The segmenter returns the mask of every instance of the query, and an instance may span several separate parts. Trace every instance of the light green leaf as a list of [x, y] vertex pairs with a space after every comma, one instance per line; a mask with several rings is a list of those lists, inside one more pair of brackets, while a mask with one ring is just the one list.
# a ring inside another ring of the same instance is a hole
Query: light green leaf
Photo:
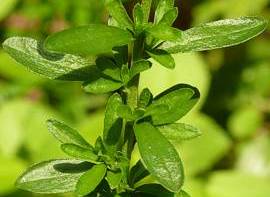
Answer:
[[182, 35], [182, 31], [181, 31], [178, 29], [165, 25], [155, 25], [151, 27], [146, 29], [147, 34], [148, 33], [155, 38], [161, 41], [174, 41], [181, 40]]
[[96, 73], [96, 68], [93, 61], [77, 56], [66, 54], [67, 55], [54, 54], [43, 51], [42, 47], [41, 47], [39, 42], [31, 38], [23, 37], [13, 37], [8, 39], [3, 43], [3, 47], [6, 52], [19, 63], [23, 65], [32, 71], [32, 72], [40, 74], [48, 78], [53, 79], [64, 80], [79, 81], [83, 81], [88, 79]]
[[111, 52], [113, 47], [126, 45], [132, 41], [132, 35], [127, 31], [120, 29], [116, 27], [108, 26], [100, 24], [89, 24], [91, 25], [77, 27], [69, 29], [53, 34], [46, 39], [44, 43], [44, 47], [48, 50], [54, 52], [66, 53], [84, 55], [95, 55], [107, 53]]
[[111, 59], [104, 57], [99, 57], [96, 61], [97, 68], [101, 71], [100, 72], [112, 79], [120, 81], [121, 80], [120, 71], [120, 67], [115, 64]]
[[123, 85], [123, 83], [122, 82], [111, 79], [104, 77], [100, 77], [100, 78], [85, 82], [83, 85], [85, 87], [83, 87], [86, 92], [97, 94], [102, 94], [114, 91], [122, 87]]
[[68, 143], [64, 143], [66, 144], [62, 144], [61, 147], [62, 151], [69, 155], [70, 156], [75, 157], [73, 158], [78, 159], [88, 161], [91, 163], [96, 163], [98, 159], [98, 157], [93, 151], [93, 149], [87, 149], [77, 145]]
[[196, 128], [190, 125], [182, 123], [176, 123], [172, 124], [169, 124], [156, 127], [159, 129], [159, 130], [169, 141], [174, 142], [180, 142], [184, 140], [189, 140], [197, 137], [201, 135], [201, 132]]
[[105, 0], [105, 5], [108, 10], [110, 15], [115, 19], [122, 28], [126, 28], [131, 30], [133, 29], [133, 25], [132, 21], [128, 15], [126, 11], [124, 6], [123, 5], [121, 0]]
[[62, 122], [52, 119], [51, 119], [47, 121], [48, 130], [53, 134], [56, 139], [57, 139], [62, 143], [72, 143], [82, 147], [87, 148], [93, 149], [93, 147], [87, 142], [84, 139], [79, 133], [79, 132], [72, 128], [68, 126]]
[[117, 112], [118, 116], [128, 121], [130, 121], [134, 120], [134, 118], [132, 110], [130, 107], [131, 106], [126, 105], [122, 104], [124, 105], [120, 105], [117, 109]]
[[151, 68], [152, 64], [150, 61], [144, 60], [138, 60], [140, 61], [135, 61], [133, 65], [130, 70], [130, 78], [132, 78], [136, 76], [138, 74]]
[[177, 19], [178, 13], [178, 8], [176, 7], [174, 8], [173, 8], [169, 10], [165, 13], [161, 19], [158, 24], [161, 25], [163, 25], [172, 26], [174, 21]]
[[127, 64], [124, 64], [121, 69], [121, 79], [124, 84], [128, 83], [130, 79], [130, 72], [129, 68]]
[[167, 189], [173, 192], [178, 192], [183, 184], [184, 176], [182, 163], [177, 152], [174, 148], [172, 144], [160, 133], [158, 129], [157, 129], [149, 123], [145, 122], [146, 123], [136, 124], [134, 128], [135, 130], [135, 134], [137, 141], [140, 153], [146, 167], [154, 178]]
[[226, 47], [237, 45], [247, 41], [259, 35], [266, 29], [267, 23], [265, 19], [257, 17], [241, 17], [243, 18], [221, 20], [204, 24], [200, 26], [192, 28], [183, 32], [181, 40], [164, 42], [160, 48], [172, 53], [199, 51], [203, 51]]
[[117, 188], [119, 185], [121, 181], [122, 177], [122, 173], [120, 170], [115, 172], [113, 171], [107, 171], [106, 179], [109, 185], [112, 190]]
[[77, 160], [51, 160], [53, 161], [48, 161], [35, 165], [30, 168], [17, 180], [16, 185], [18, 188], [32, 192], [37, 193], [49, 194], [52, 193], [60, 193], [71, 192], [75, 191], [76, 184], [80, 177], [83, 173], [91, 168], [91, 164]]
[[157, 7], [155, 14], [155, 16], [154, 20], [155, 24], [159, 23], [159, 21], [163, 18], [164, 14], [166, 14], [170, 9], [174, 7], [174, 0], [160, 0]]
[[149, 55], [161, 65], [165, 67], [170, 69], [174, 69], [175, 67], [175, 63], [174, 59], [168, 52], [164, 50], [163, 50], [158, 49], [154, 50], [150, 52], [151, 51], [146, 51], [148, 55]]
[[141, 3], [144, 15], [144, 23], [148, 23], [150, 13], [152, 4], [152, 0], [142, 0], [142, 1]]
[[136, 29], [141, 30], [144, 22], [144, 13], [141, 5], [137, 3], [134, 8], [133, 11], [133, 18], [136, 28]]
[[104, 177], [106, 173], [107, 168], [106, 165], [102, 164], [101, 164], [93, 166], [90, 170], [89, 170], [82, 175], [79, 180], [76, 186], [76, 192], [78, 196], [85, 196], [88, 194], [89, 194], [95, 190], [95, 189], [100, 183]]
[[160, 125], [164, 124], [173, 123], [181, 118], [189, 112], [197, 102], [199, 100], [200, 94], [198, 90], [194, 87], [184, 84], [178, 84], [174, 86], [155, 97], [152, 104], [149, 106], [152, 107], [159, 105], [167, 105], [170, 109], [163, 112], [165, 113], [159, 114], [161, 113], [152, 115], [152, 120], [154, 125]]
[[114, 93], [109, 99], [107, 103], [106, 108], [104, 122], [103, 138], [105, 145], [109, 152], [109, 153], [114, 154], [118, 147], [117, 147], [121, 136], [123, 120], [118, 116], [117, 109], [118, 107], [123, 105], [122, 99], [120, 95], [118, 93]]
[[153, 96], [151, 92], [148, 88], [144, 88], [140, 94], [138, 104], [139, 107], [145, 108], [152, 102]]

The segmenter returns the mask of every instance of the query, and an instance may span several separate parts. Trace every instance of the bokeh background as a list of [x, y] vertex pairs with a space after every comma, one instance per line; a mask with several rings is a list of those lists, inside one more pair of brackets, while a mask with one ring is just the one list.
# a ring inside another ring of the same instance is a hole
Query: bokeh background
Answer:
[[[154, 63], [153, 69], [142, 74], [141, 88], [148, 86], [156, 94], [177, 83], [188, 83], [199, 88], [202, 94], [202, 98], [196, 108], [181, 121], [190, 123], [200, 128], [203, 134], [200, 138], [177, 145], [186, 168], [186, 178], [185, 189], [194, 197], [270, 197], [270, 33], [268, 28], [266, 32], [255, 39], [239, 46], [209, 52], [181, 54], [175, 55], [177, 65], [175, 70], [169, 71]], [[79, 83], [51, 81], [29, 72], [22, 66], [14, 61], [0, 48], [0, 197], [38, 197], [43, 196], [16, 190], [14, 183], [17, 177], [31, 164], [50, 159], [67, 157], [60, 152], [59, 145], [47, 131], [45, 123], [46, 119], [53, 117], [64, 121], [76, 128], [92, 143], [101, 132], [103, 127], [103, 113], [107, 96], [86, 94], [82, 90]], [[28, 36], [40, 39], [44, 38], [49, 34], [69, 27], [91, 23], [101, 23], [106, 21], [107, 14], [100, 0], [0, 0], [0, 42], [11, 36]], [[183, 30], [197, 24], [219, 19], [251, 15], [259, 15], [270, 19], [270, 0], [177, 0], [177, 4], [180, 10], [178, 18], [174, 25]], [[50, 195], [53, 197], [60, 196], [73, 197], [72, 193], [64, 195]], [[138, 156], [135, 151], [134, 158]]]

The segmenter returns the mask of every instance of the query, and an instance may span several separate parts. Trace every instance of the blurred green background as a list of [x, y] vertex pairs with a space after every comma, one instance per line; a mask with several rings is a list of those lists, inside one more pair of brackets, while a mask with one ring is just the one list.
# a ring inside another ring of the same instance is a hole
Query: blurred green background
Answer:
[[[177, 83], [188, 83], [199, 88], [202, 94], [202, 98], [196, 108], [181, 121], [190, 123], [200, 128], [203, 133], [202, 137], [176, 145], [180, 151], [186, 170], [186, 178], [185, 189], [194, 197], [270, 197], [270, 33], [269, 28], [264, 34], [240, 46], [232, 47], [227, 49], [201, 53], [179, 54], [175, 55], [177, 66], [175, 70], [167, 70], [155, 64], [151, 70], [143, 73], [140, 88], [149, 87], [156, 94]], [[60, 152], [59, 145], [47, 131], [45, 123], [46, 119], [53, 117], [64, 121], [76, 128], [92, 143], [101, 132], [103, 127], [103, 114], [107, 96], [86, 94], [81, 89], [79, 83], [50, 81], [29, 72], [23, 67], [19, 65], [0, 49], [0, 197], [21, 197], [42, 196], [16, 190], [14, 184], [16, 178], [31, 164], [50, 159], [67, 157]], [[51, 33], [68, 27], [91, 23], [101, 23], [106, 21], [107, 14], [100, 0], [0, 0], [0, 42], [11, 36], [27, 36], [42, 39]], [[270, 20], [270, 0], [177, 0], [176, 4], [180, 9], [179, 16], [174, 25], [183, 30], [198, 24], [219, 19], [251, 15], [260, 15]], [[72, 193], [58, 196], [73, 197]], [[135, 150], [134, 160], [139, 156]]]

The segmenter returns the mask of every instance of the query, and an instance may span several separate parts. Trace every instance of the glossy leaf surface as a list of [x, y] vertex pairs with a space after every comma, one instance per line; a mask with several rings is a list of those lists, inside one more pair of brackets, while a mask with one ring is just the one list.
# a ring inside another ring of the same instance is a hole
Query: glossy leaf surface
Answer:
[[183, 32], [181, 40], [169, 42], [164, 42], [160, 48], [172, 53], [199, 51], [211, 50], [214, 49], [232, 46], [245, 42], [255, 37], [264, 31], [267, 25], [267, 20], [257, 17], [241, 17], [243, 18], [221, 20], [204, 24], [200, 26], [192, 28]]
[[19, 63], [23, 65], [27, 68], [31, 70], [32, 72], [40, 74], [50, 79], [66, 80], [77, 81], [82, 81], [87, 80], [96, 73], [96, 68], [93, 61], [88, 60], [78, 56], [66, 54], [67, 55], [58, 55], [46, 52], [42, 49], [41, 44], [37, 41], [31, 38], [23, 37], [13, 37], [8, 39], [3, 43], [3, 47], [7, 53]]
[[174, 0], [160, 0], [157, 7], [155, 14], [155, 23], [159, 23], [159, 22], [162, 18], [164, 15], [165, 14], [172, 8], [173, 8], [174, 4]]
[[167, 189], [173, 192], [178, 192], [183, 184], [184, 176], [182, 163], [177, 152], [171, 143], [160, 133], [158, 129], [157, 129], [149, 123], [145, 122], [146, 123], [136, 124], [135, 127], [135, 134], [141, 156], [147, 169], [155, 179]]
[[175, 41], [181, 39], [182, 33], [183, 32], [179, 30], [166, 25], [156, 25], [152, 27], [146, 29], [147, 33], [148, 33], [155, 38], [162, 41]]
[[151, 68], [152, 65], [150, 61], [144, 60], [140, 60], [135, 62], [134, 63], [130, 70], [130, 78], [132, 78], [136, 76], [138, 74]]
[[91, 164], [77, 160], [51, 160], [53, 161], [48, 161], [35, 165], [30, 168], [17, 180], [16, 185], [18, 188], [29, 191], [37, 193], [42, 193], [46, 194], [55, 193], [62, 193], [75, 191], [76, 184], [80, 177], [83, 173], [91, 168]]
[[132, 35], [127, 31], [114, 27], [98, 24], [93, 24], [85, 26], [77, 27], [69, 29], [53, 34], [46, 39], [44, 43], [45, 49], [55, 52], [75, 54], [84, 55], [95, 55], [107, 53], [111, 52], [113, 47], [126, 45], [132, 41]]
[[106, 165], [102, 164], [101, 164], [93, 166], [90, 170], [89, 170], [82, 175], [79, 180], [76, 186], [76, 192], [78, 196], [84, 196], [93, 192], [100, 183], [104, 177], [106, 173], [106, 169], [107, 171]]
[[165, 67], [170, 69], [174, 69], [175, 67], [175, 62], [173, 57], [168, 52], [164, 50], [156, 49], [156, 50], [149, 52], [151, 51], [147, 51], [148, 54], [161, 65]]

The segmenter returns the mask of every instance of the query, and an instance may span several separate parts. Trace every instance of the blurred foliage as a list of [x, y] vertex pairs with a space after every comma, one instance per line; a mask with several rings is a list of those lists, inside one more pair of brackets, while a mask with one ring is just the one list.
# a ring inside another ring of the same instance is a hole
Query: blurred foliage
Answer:
[[[202, 137], [180, 145], [179, 151], [185, 164], [187, 176], [185, 188], [194, 197], [268, 197], [270, 192], [270, 59], [270, 35], [268, 31], [261, 36], [243, 45], [223, 50], [216, 50], [204, 53], [180, 54], [175, 55], [176, 61], [176, 69], [172, 71], [164, 69], [154, 63], [153, 68], [142, 75], [141, 88], [148, 86], [156, 94], [176, 83], [188, 83], [197, 87], [201, 91], [202, 97], [200, 102], [190, 115], [184, 118], [184, 122], [193, 122], [203, 133]], [[52, 117], [56, 117], [65, 121], [82, 132], [83, 136], [93, 143], [102, 130], [104, 105], [106, 100], [106, 95], [96, 96], [89, 94], [85, 94], [78, 83], [52, 82], [28, 72], [11, 59], [7, 54], [0, 50], [0, 197], [42, 196], [19, 191], [14, 188], [14, 183], [19, 174], [28, 166], [40, 160], [63, 157], [58, 145], [48, 133], [45, 124], [45, 120]], [[41, 39], [51, 33], [68, 27], [90, 23], [102, 23], [107, 16], [101, 1], [91, 0], [0, 0], [0, 42], [10, 36], [17, 35], [21, 36], [25, 35]], [[270, 18], [270, 0], [264, 0], [213, 0], [193, 1], [183, 0], [176, 3], [180, 8], [181, 15], [175, 25], [183, 29], [192, 25], [222, 18], [251, 15], [260, 15]], [[133, 155], [134, 163], [139, 156], [136, 150]], [[152, 181], [148, 176], [145, 181]]]

